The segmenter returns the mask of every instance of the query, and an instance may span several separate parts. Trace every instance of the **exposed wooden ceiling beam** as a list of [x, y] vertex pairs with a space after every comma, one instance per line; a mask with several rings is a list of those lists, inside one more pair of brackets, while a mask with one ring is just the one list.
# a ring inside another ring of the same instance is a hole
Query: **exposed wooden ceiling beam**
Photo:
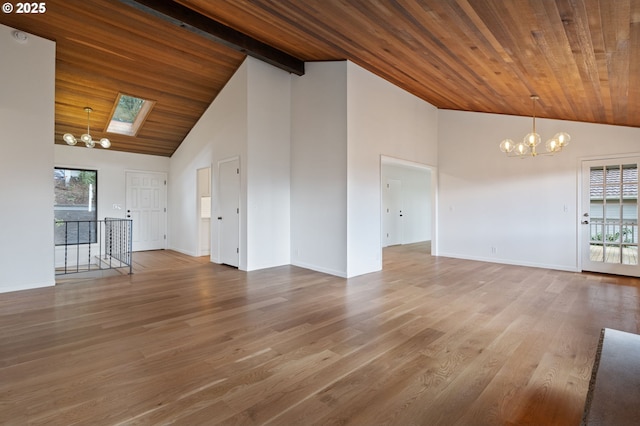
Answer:
[[206, 38], [240, 52], [261, 60], [286, 71], [298, 75], [304, 75], [304, 61], [301, 60], [249, 36], [224, 25], [178, 3], [153, 0], [119, 0], [123, 3], [149, 14], [153, 15], [173, 24]]

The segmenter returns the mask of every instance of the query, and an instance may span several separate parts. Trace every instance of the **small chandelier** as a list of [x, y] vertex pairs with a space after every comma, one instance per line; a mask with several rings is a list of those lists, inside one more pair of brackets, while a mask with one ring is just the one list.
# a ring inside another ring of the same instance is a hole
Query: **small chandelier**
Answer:
[[536, 131], [536, 122], [535, 109], [536, 101], [540, 98], [536, 95], [529, 96], [533, 102], [533, 121], [532, 132], [528, 134], [524, 137], [523, 141], [517, 144], [512, 139], [505, 139], [500, 144], [500, 150], [511, 157], [519, 157], [523, 158], [527, 156], [534, 157], [538, 155], [551, 155], [560, 151], [567, 146], [571, 138], [568, 133], [562, 132], [555, 134], [553, 138], [548, 140], [545, 145], [546, 152], [542, 153], [537, 152], [536, 147], [541, 143], [541, 137]]
[[[90, 107], [85, 107], [84, 110], [87, 114], [87, 132], [81, 135], [80, 140], [85, 143], [87, 148], [93, 148], [97, 143], [106, 149], [110, 147], [111, 143], [109, 139], [105, 138], [101, 138], [99, 142], [94, 140], [90, 134], [90, 113], [94, 110]], [[63, 134], [63, 139], [67, 144], [72, 146], [76, 145], [78, 141], [75, 136], [70, 133]]]

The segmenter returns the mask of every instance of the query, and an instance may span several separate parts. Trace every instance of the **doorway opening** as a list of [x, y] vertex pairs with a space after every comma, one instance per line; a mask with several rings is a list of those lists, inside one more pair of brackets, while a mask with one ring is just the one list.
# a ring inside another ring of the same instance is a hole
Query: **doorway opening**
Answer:
[[197, 201], [198, 239], [198, 256], [205, 256], [210, 254], [211, 240], [211, 180], [211, 167], [197, 169]]
[[423, 164], [382, 156], [381, 161], [381, 243], [384, 268], [386, 254], [402, 246], [401, 252], [414, 249], [427, 255], [435, 255], [436, 247], [436, 178], [436, 174], [434, 168]]

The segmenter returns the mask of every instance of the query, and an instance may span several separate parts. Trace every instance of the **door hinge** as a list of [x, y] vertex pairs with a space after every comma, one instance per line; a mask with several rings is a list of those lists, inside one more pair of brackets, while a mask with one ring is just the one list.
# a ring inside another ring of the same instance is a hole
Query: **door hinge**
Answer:
[[239, 248], [237, 248], [237, 252], [239, 255]]
[[237, 214], [239, 214], [239, 208], [237, 208]]
[[239, 174], [239, 168], [237, 168], [237, 174]]
[[164, 209], [165, 214], [167, 210], [166, 211], [166, 206]]
[[166, 234], [164, 234], [164, 238], [166, 241]]
[[164, 185], [166, 186], [167, 185], [167, 181], [165, 179], [164, 181]]

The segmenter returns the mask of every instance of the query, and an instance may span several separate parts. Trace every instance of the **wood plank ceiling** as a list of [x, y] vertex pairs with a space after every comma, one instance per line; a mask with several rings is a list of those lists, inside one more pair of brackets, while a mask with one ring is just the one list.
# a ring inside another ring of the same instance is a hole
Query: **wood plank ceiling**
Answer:
[[[527, 116], [532, 113], [530, 94], [540, 95], [537, 116], [587, 122], [640, 127], [640, 0], [261, 0], [243, 1], [179, 0], [182, 5], [304, 61], [349, 60], [412, 93], [439, 108]], [[82, 107], [93, 106], [92, 134], [111, 138], [115, 150], [170, 156], [241, 63], [245, 55], [120, 2], [92, 0], [79, 2], [48, 0], [46, 15], [2, 14], [0, 23], [57, 41], [56, 110], [56, 143], [64, 143], [61, 137], [64, 132], [81, 133], [87, 119]], [[137, 138], [102, 133], [118, 92], [148, 98], [157, 102]]]
[[[88, 105], [94, 109], [91, 115], [91, 133], [94, 138], [108, 137], [112, 143], [111, 150], [167, 156], [172, 154], [243, 60], [245, 55], [159, 20], [117, 1], [85, 0], [81, 1], [47, 0], [47, 13], [26, 15], [13, 14], [0, 16], [0, 23], [56, 41], [55, 143], [63, 144], [62, 135], [69, 131], [77, 137], [86, 131], [87, 116], [83, 108]], [[104, 132], [111, 112], [119, 92], [157, 101], [136, 137], [122, 136]]]

